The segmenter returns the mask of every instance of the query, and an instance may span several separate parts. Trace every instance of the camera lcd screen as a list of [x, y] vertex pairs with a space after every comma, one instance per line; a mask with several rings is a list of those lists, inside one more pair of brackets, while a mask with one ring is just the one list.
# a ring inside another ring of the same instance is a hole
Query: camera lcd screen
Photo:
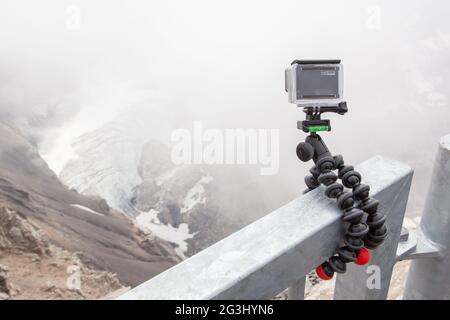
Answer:
[[297, 77], [296, 81], [297, 85], [297, 99], [335, 99], [339, 98], [339, 66], [334, 67], [306, 66], [302, 66], [297, 69]]

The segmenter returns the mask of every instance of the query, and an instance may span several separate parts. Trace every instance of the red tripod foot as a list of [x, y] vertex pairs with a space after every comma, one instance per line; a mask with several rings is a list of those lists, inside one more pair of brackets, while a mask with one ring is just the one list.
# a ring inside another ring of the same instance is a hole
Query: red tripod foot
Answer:
[[332, 279], [332, 276], [328, 276], [324, 269], [323, 269], [322, 265], [318, 266], [315, 271], [317, 272], [316, 273], [320, 279], [327, 281]]
[[368, 264], [371, 259], [371, 255], [369, 251], [369, 250], [364, 247], [360, 251], [355, 262], [355, 264], [362, 266]]

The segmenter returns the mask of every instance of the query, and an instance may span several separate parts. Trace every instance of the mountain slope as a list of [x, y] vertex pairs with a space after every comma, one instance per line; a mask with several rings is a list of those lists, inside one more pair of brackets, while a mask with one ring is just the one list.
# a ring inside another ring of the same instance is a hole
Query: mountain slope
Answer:
[[20, 213], [0, 204], [0, 299], [12, 299], [16, 300], [29, 299], [98, 299], [118, 290], [127, 290], [120, 283], [116, 275], [109, 272], [96, 270], [84, 264], [79, 258], [78, 254], [69, 252], [52, 244], [43, 232]]
[[175, 264], [178, 260], [170, 244], [156, 237], [146, 235], [135, 227], [127, 218], [111, 209], [105, 201], [99, 198], [83, 196], [79, 194], [74, 190], [70, 190], [61, 183], [56, 175], [52, 172], [33, 146], [16, 130], [0, 123], [0, 203], [24, 215], [45, 233], [51, 242], [72, 252], [80, 251], [84, 261], [97, 268], [117, 273], [121, 281], [127, 285], [136, 285], [148, 279]]

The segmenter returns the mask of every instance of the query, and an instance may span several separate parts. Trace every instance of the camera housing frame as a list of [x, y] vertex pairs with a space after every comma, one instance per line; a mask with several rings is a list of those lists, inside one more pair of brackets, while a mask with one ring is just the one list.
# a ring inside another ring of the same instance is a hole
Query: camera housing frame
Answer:
[[292, 62], [290, 67], [285, 70], [285, 89], [288, 94], [289, 103], [295, 104], [301, 107], [316, 107], [338, 106], [343, 101], [343, 66], [340, 60], [296, 60]]

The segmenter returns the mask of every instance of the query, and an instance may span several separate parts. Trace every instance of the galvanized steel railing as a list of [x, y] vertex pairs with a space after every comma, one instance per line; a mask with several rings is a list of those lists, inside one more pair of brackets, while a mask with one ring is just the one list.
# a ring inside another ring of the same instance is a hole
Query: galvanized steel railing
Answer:
[[[288, 287], [290, 299], [303, 299], [305, 276], [335, 252], [343, 233], [343, 225], [340, 212], [333, 201], [325, 197], [321, 187], [282, 207], [124, 294], [118, 299], [270, 299]], [[337, 276], [334, 295], [335, 299], [386, 299], [394, 265], [398, 260], [417, 259], [412, 264], [404, 297], [408, 299], [450, 299], [450, 255], [445, 248], [450, 245], [450, 135], [442, 139], [422, 224], [417, 233], [402, 233], [402, 225], [414, 170], [406, 164], [376, 156], [356, 167], [364, 178], [363, 183], [371, 185], [371, 195], [381, 202], [379, 208], [387, 217], [389, 235], [384, 244], [372, 253], [370, 265], [362, 267], [349, 264], [347, 274]], [[379, 285], [375, 287], [367, 284], [374, 271], [379, 272]]]

